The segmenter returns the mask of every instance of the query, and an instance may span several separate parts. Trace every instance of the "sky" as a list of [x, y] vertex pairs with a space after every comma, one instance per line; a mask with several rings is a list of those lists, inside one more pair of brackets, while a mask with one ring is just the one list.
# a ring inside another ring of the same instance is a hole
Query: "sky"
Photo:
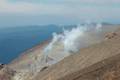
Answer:
[[31, 25], [38, 25], [55, 24], [78, 24], [90, 20], [88, 21], [95, 22], [103, 22], [116, 23], [120, 23], [120, 0], [0, 0], [0, 27], [20, 26]]

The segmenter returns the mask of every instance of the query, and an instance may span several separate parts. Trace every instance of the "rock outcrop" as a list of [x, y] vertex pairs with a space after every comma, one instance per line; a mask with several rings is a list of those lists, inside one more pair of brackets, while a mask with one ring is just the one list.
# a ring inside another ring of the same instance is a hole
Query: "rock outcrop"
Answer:
[[2, 66], [4, 65], [0, 66], [2, 67], [0, 70], [0, 80], [13, 80], [14, 74], [15, 76], [16, 71], [15, 71], [11, 69], [6, 65]]

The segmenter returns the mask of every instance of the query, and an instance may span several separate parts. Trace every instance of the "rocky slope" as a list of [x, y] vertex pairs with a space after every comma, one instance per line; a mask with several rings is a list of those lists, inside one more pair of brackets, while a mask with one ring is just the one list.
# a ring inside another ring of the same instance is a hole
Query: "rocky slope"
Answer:
[[[106, 38], [108, 39], [98, 44], [96, 44], [87, 48], [81, 49], [79, 53], [80, 54], [72, 55], [66, 58], [60, 62], [45, 70], [39, 73], [34, 80], [119, 80], [119, 69], [120, 63], [119, 65], [120, 57], [120, 31], [116, 32], [117, 35], [112, 37], [113, 38]], [[111, 36], [114, 34], [112, 33], [107, 36]], [[111, 78], [112, 76], [113, 78], [113, 79]]]
[[[49, 56], [44, 56], [43, 52], [44, 48], [49, 42], [50, 41], [48, 41], [33, 48], [25, 52], [19, 57], [9, 64], [3, 67], [1, 67], [0, 72], [0, 80], [118, 80], [120, 79], [119, 76], [119, 69], [120, 63], [119, 65], [120, 57], [120, 30], [119, 28], [116, 32], [112, 32], [106, 35], [104, 35], [105, 39], [101, 42], [93, 45], [86, 48], [80, 49], [76, 54], [66, 57], [58, 63], [52, 65], [48, 64], [52, 62], [49, 61], [52, 61], [53, 63], [54, 59], [57, 59], [61, 57], [56, 56], [58, 55], [62, 57], [64, 57], [59, 54], [56, 55], [56, 51], [60, 51], [63, 49], [63, 45], [62, 45], [59, 43], [58, 43], [53, 47], [56, 49], [51, 51]], [[56, 57], [53, 59], [52, 56]]]
[[17, 72], [11, 69], [6, 65], [1, 65], [0, 74], [0, 80], [12, 80], [16, 73]]

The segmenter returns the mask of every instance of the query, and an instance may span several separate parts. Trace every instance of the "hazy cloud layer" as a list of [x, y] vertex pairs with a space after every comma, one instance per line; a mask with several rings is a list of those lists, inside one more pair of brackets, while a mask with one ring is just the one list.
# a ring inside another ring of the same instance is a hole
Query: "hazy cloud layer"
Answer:
[[19, 16], [23, 15], [30, 16], [49, 16], [53, 17], [53, 16], [57, 17], [61, 17], [68, 18], [72, 20], [90, 20], [100, 20], [100, 21], [104, 19], [109, 20], [114, 20], [112, 21], [119, 19], [120, 17], [118, 13], [120, 13], [120, 0], [10, 0], [0, 0], [0, 16], [3, 16], [5, 14], [9, 15], [10, 14], [15, 15], [19, 15]]
[[[59, 14], [68, 12], [67, 13], [67, 14], [72, 12], [76, 13], [76, 12], [80, 13], [78, 12], [83, 12], [84, 10], [87, 11], [85, 10], [89, 11], [87, 12], [99, 9], [103, 9], [104, 10], [108, 9], [108, 12], [110, 8], [111, 10], [115, 9], [120, 10], [120, 6], [116, 4], [120, 4], [120, 0], [59, 0], [61, 1], [54, 0], [49, 0], [51, 1], [45, 0], [46, 1], [42, 0], [44, 1], [40, 0], [42, 1], [37, 0], [33, 1], [35, 0], [13, 0], [12, 2], [5, 0], [1, 0], [0, 3], [0, 12], [3, 13], [7, 12], [8, 13], [29, 13], [27, 14], [36, 13], [42, 13], [40, 14], [44, 13], [42, 14], [47, 13], [47, 14], [51, 13], [55, 13]], [[56, 4], [57, 1], [60, 4]], [[61, 2], [63, 3], [61, 5], [60, 1]], [[76, 5], [73, 4], [76, 3]], [[47, 2], [49, 3], [44, 3]], [[32, 1], [34, 2], [31, 2]], [[35, 2], [37, 3], [34, 3]]]

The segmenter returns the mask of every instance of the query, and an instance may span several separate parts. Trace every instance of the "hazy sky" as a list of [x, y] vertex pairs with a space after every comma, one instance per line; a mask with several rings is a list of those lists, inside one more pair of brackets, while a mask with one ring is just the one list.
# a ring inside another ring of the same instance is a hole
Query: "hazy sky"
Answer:
[[87, 20], [100, 22], [103, 21], [115, 23], [120, 23], [120, 0], [0, 0], [0, 27], [9, 26], [13, 26], [30, 25], [48, 24], [78, 24], [78, 23], [87, 21]]

